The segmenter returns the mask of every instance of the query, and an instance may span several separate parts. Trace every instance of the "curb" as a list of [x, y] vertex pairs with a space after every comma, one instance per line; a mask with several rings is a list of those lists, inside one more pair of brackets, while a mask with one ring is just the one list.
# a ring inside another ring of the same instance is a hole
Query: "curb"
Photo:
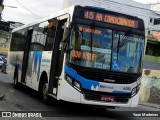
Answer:
[[4, 98], [3, 97], [6, 95], [4, 94], [0, 94], [0, 100]]
[[158, 104], [148, 103], [144, 102], [140, 102], [139, 105], [151, 107], [160, 109], [160, 105]]

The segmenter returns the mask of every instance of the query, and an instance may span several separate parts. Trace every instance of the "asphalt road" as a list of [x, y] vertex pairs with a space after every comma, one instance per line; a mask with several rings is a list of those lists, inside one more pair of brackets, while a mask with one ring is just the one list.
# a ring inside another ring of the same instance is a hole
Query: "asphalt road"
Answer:
[[[33, 112], [34, 111], [42, 113], [43, 116], [46, 115], [49, 117], [35, 118], [34, 119], [37, 120], [54, 120], [52, 119], [61, 120], [87, 120], [112, 120], [116, 119], [135, 120], [159, 120], [160, 116], [158, 117], [134, 117], [134, 116], [137, 112], [137, 114], [148, 113], [147, 110], [150, 113], [154, 113], [154, 114], [158, 113], [153, 111], [160, 111], [160, 109], [146, 106], [140, 105], [136, 108], [126, 108], [106, 109], [106, 110], [96, 107], [89, 106], [85, 105], [76, 104], [65, 102], [62, 101], [58, 102], [53, 101], [50, 105], [44, 105], [42, 101], [38, 96], [36, 92], [30, 89], [25, 87], [21, 87], [20, 89], [15, 89], [13, 86], [13, 82], [11, 78], [9, 78], [7, 74], [0, 73], [0, 94], [5, 94], [4, 98], [0, 100], [0, 111], [13, 111], [24, 112], [29, 111]], [[7, 120], [11, 119], [20, 120], [28, 119], [33, 120], [33, 119], [34, 118], [22, 118], [18, 117], [20, 118], [0, 118], [0, 119]]]

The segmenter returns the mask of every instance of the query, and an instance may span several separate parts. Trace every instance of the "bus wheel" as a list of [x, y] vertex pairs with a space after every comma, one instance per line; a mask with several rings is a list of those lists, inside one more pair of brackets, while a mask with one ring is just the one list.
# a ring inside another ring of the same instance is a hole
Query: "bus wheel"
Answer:
[[50, 100], [50, 97], [48, 95], [48, 83], [44, 83], [42, 89], [42, 95], [43, 101], [45, 104], [49, 104]]
[[14, 88], [16, 88], [17, 90], [18, 86], [18, 71], [19, 70], [15, 69], [14, 76]]

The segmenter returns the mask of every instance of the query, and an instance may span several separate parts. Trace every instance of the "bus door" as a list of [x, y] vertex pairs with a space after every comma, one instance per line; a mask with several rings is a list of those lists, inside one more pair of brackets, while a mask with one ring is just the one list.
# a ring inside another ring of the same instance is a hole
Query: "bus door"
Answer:
[[58, 23], [56, 33], [55, 41], [53, 47], [52, 59], [51, 64], [50, 74], [49, 81], [49, 85], [48, 92], [49, 94], [53, 94], [56, 95], [57, 93], [58, 84], [59, 76], [61, 75], [63, 63], [63, 54], [64, 56], [62, 49], [61, 51], [63, 37], [65, 22], [66, 24], [67, 19], [66, 19], [62, 21], [59, 21]]
[[26, 84], [26, 75], [28, 63], [29, 53], [30, 45], [32, 37], [33, 30], [34, 29], [30, 28], [28, 30], [26, 44], [24, 49], [24, 53], [23, 60], [22, 69], [21, 82], [25, 84]]

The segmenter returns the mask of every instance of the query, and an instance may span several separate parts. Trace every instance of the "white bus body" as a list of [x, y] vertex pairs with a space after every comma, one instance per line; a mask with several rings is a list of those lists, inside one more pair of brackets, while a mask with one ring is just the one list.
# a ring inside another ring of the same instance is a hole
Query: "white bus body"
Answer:
[[[54, 72], [54, 78], [51, 78], [50, 78], [52, 73], [51, 70], [52, 63], [53, 51], [33, 50], [28, 49], [28, 53], [24, 53], [24, 51], [17, 51], [13, 48], [8, 54], [8, 61], [7, 72], [14, 81], [15, 87], [20, 83], [33, 89], [37, 91], [43, 92], [44, 84], [47, 83], [46, 88], [47, 92], [44, 97], [45, 101], [48, 99], [48, 96], [53, 97], [58, 100], [62, 100], [77, 103], [87, 104], [94, 105], [118, 107], [137, 107], [139, 99], [139, 89], [141, 81], [141, 75], [133, 82], [129, 84], [128, 83], [120, 84], [115, 84], [113, 79], [108, 79], [104, 80], [104, 82], [100, 81], [96, 81], [88, 79], [78, 74], [76, 70], [70, 67], [66, 64], [67, 58], [67, 54], [68, 53], [64, 52], [63, 57], [63, 62], [61, 63], [62, 67], [61, 74], [57, 77]], [[31, 30], [31, 36], [32, 36], [31, 40], [32, 42], [34, 31], [34, 26], [38, 24], [52, 19], [56, 19], [58, 23], [57, 27], [60, 22], [61, 21], [65, 20], [60, 27], [65, 28], [70, 28], [73, 18], [75, 6], [70, 7], [58, 12], [54, 13], [48, 17], [34, 23], [17, 28], [12, 31], [13, 37], [14, 39], [14, 33], [20, 30], [27, 28], [27, 31]], [[125, 94], [130, 94], [130, 97], [125, 101], [115, 101], [115, 99], [125, 99]], [[40, 35], [36, 33], [37, 36], [42, 37], [36, 39], [46, 39], [46, 35]], [[24, 54], [26, 54], [26, 58], [27, 63], [25, 67], [23, 66], [24, 62]], [[56, 87], [52, 81], [55, 78], [58, 80]], [[97, 99], [87, 98], [93, 95], [97, 95]], [[115, 96], [113, 95], [120, 95], [123, 94], [123, 97]], [[84, 92], [83, 89], [90, 91], [88, 92]], [[56, 72], [58, 67], [56, 67], [54, 71]], [[43, 82], [44, 79], [48, 81]], [[105, 82], [109, 80], [112, 82]], [[101, 96], [100, 100], [95, 100], [98, 99]], [[31, 44], [28, 44], [30, 47], [31, 48]], [[61, 37], [63, 33], [59, 35]], [[23, 73], [22, 75], [22, 71], [26, 71]], [[57, 31], [55, 34], [58, 35]], [[91, 90], [93, 93], [90, 94]], [[106, 95], [103, 93], [108, 93]], [[25, 49], [27, 49], [25, 45]], [[26, 70], [22, 69], [25, 68]], [[58, 28], [55, 29], [58, 30]], [[12, 45], [12, 39], [11, 42]], [[61, 48], [58, 49], [61, 50]], [[59, 38], [54, 38], [57, 39]], [[15, 48], [18, 49], [20, 48]]]

